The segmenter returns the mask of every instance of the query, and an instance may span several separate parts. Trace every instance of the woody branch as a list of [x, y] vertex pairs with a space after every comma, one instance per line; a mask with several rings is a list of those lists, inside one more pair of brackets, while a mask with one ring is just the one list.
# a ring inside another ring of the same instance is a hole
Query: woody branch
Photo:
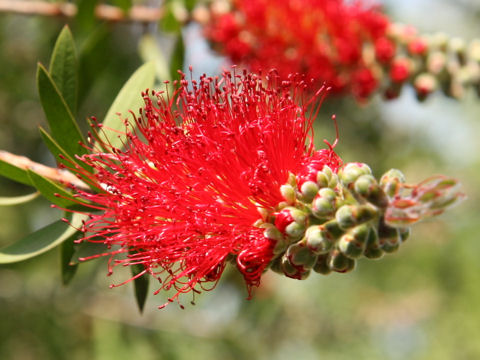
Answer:
[[[27, 0], [23, 1], [15, 0], [0, 0], [0, 12], [33, 16], [33, 15], [53, 17], [73, 18], [77, 13], [77, 5], [70, 3], [55, 3], [43, 1], [33, 1]], [[150, 23], [159, 21], [164, 17], [165, 11], [164, 7], [133, 6], [127, 11], [111, 5], [100, 4], [95, 7], [95, 15], [98, 19], [113, 22], [129, 22]], [[186, 10], [179, 8], [174, 14], [178, 21], [185, 22], [191, 19], [200, 20], [206, 15], [204, 9], [198, 9], [190, 16]]]

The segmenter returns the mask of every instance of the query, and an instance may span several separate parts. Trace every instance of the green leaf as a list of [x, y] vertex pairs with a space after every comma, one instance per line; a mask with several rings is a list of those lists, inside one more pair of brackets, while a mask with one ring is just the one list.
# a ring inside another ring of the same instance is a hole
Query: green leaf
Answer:
[[181, 22], [177, 18], [176, 13], [182, 11], [184, 7], [183, 2], [178, 0], [166, 0], [164, 7], [165, 11], [164, 15], [160, 21], [160, 26], [165, 32], [180, 33], [182, 26]]
[[[49, 133], [41, 127], [38, 127], [42, 138], [47, 147], [54, 156], [57, 162], [58, 163], [63, 164], [70, 168], [74, 166], [73, 164], [75, 163], [79, 165], [89, 172], [93, 172], [92, 167], [74, 157], [72, 157], [66, 153], [66, 152], [52, 137]], [[58, 155], [63, 155], [65, 159], [63, 159]]]
[[73, 266], [79, 263], [81, 259], [88, 258], [100, 254], [106, 253], [108, 250], [107, 245], [101, 243], [97, 243], [85, 241], [75, 246], [75, 251], [73, 255], [70, 260], [69, 264]]
[[77, 88], [78, 84], [77, 73], [77, 59], [74, 40], [67, 24], [62, 30], [57, 39], [53, 52], [49, 68], [51, 76], [59, 91], [62, 95], [71, 112], [75, 114], [77, 105]]
[[[149, 274], [145, 273], [138, 277], [133, 280], [134, 290], [136, 301], [140, 312], [143, 312], [144, 306], [147, 298], [149, 285], [149, 278], [150, 280]], [[135, 264], [130, 266], [133, 277], [137, 276], [145, 270], [144, 266], [140, 264]]]
[[46, 69], [40, 64], [38, 64], [37, 77], [37, 82], [40, 98], [51, 132], [52, 136], [65, 151], [68, 154], [73, 157], [77, 154], [80, 155], [84, 154], [88, 151], [78, 142], [86, 143], [75, 120], [65, 101]]
[[0, 197], [0, 206], [9, 206], [21, 204], [26, 203], [33, 200], [38, 197], [40, 194], [38, 191], [31, 194], [21, 196], [11, 197]]
[[95, 10], [98, 0], [77, 0], [77, 13], [75, 17], [75, 21], [76, 29], [82, 32], [87, 32], [91, 30], [94, 26], [96, 21], [95, 14]]
[[11, 180], [27, 185], [32, 185], [29, 177], [27, 171], [23, 169], [13, 165], [3, 160], [0, 160], [0, 175], [5, 177]]
[[122, 9], [125, 13], [132, 7], [132, 0], [113, 0], [113, 4], [118, 7]]
[[142, 59], [146, 62], [153, 62], [155, 66], [155, 70], [157, 78], [160, 82], [171, 80], [168, 64], [166, 59], [158, 44], [153, 36], [149, 34], [144, 34], [139, 43], [139, 52]]
[[[31, 180], [34, 187], [38, 189], [43, 196], [48, 200], [61, 208], [78, 208], [81, 206], [78, 202], [85, 204], [87, 204], [78, 199], [76, 201], [72, 200], [73, 198], [73, 194], [57, 184], [46, 178], [28, 169], [28, 174]], [[54, 195], [58, 194], [59, 196]]]
[[74, 240], [78, 239], [77, 233], [72, 236], [60, 245], [60, 251], [61, 271], [62, 281], [63, 285], [68, 285], [73, 278], [78, 268], [78, 264], [71, 265], [71, 261], [72, 257], [75, 251], [75, 247]]
[[178, 70], [182, 70], [183, 71], [185, 52], [185, 48], [182, 34], [179, 34], [170, 60], [170, 69], [171, 79], [176, 79], [180, 76], [178, 74]]
[[86, 215], [74, 214], [71, 219], [72, 226], [61, 220], [59, 220], [37, 231], [28, 235], [22, 239], [0, 250], [0, 264], [12, 263], [22, 261], [40, 255], [57, 246], [74, 235], [79, 230], [75, 229], [82, 226], [82, 221], [88, 218]]
[[[124, 138], [117, 132], [124, 132], [125, 130], [123, 119], [129, 116], [128, 111], [131, 110], [136, 112], [141, 108], [144, 103], [141, 92], [152, 87], [154, 83], [155, 73], [155, 65], [150, 62], [143, 65], [138, 69], [135, 72], [124, 85], [108, 111], [103, 123], [103, 129], [100, 134], [102, 141], [109, 142], [112, 146], [120, 148], [122, 146]], [[122, 114], [119, 117], [118, 113]]]
[[79, 80], [78, 103], [82, 104], [97, 79], [101, 78], [101, 74], [108, 66], [112, 51], [111, 31], [108, 29], [104, 23], [91, 32], [80, 48], [79, 55]]

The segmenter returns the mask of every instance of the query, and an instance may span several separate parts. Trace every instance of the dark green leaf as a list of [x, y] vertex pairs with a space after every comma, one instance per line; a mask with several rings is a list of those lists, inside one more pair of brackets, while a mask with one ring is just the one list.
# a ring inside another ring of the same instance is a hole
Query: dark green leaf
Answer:
[[76, 240], [78, 236], [75, 234], [70, 238], [68, 239], [60, 245], [61, 274], [62, 278], [62, 283], [67, 286], [73, 278], [78, 268], [78, 264], [71, 265], [71, 260], [74, 254], [75, 250], [74, 240]]
[[[115, 147], [121, 147], [125, 138], [118, 134], [125, 131], [124, 119], [129, 117], [129, 110], [137, 112], [139, 108], [143, 106], [144, 102], [141, 92], [152, 87], [154, 83], [155, 73], [155, 65], [150, 62], [143, 65], [138, 69], [135, 72], [124, 85], [118, 94], [116, 98], [108, 111], [103, 123], [103, 130], [100, 134], [103, 141], [107, 141]], [[119, 117], [118, 113], [122, 114]]]
[[185, 52], [185, 48], [182, 34], [179, 34], [174, 50], [171, 57], [170, 64], [170, 69], [171, 79], [176, 79], [179, 77], [178, 70], [179, 70], [183, 71]]
[[34, 193], [26, 195], [19, 196], [13, 197], [0, 197], [0, 206], [9, 206], [21, 204], [31, 201], [38, 197], [41, 194], [38, 192], [34, 192]]
[[[65, 189], [59, 185], [44, 177], [28, 169], [28, 174], [31, 180], [34, 187], [38, 189], [43, 196], [48, 200], [61, 208], [78, 208], [81, 206], [79, 202], [86, 204], [79, 199], [73, 201], [73, 194]], [[54, 195], [58, 193], [58, 196]]]
[[[49, 133], [41, 127], [38, 127], [42, 138], [47, 147], [54, 156], [58, 164], [63, 164], [70, 168], [74, 166], [73, 164], [75, 163], [79, 165], [89, 172], [93, 171], [91, 167], [85, 163], [75, 158], [68, 155], [65, 150], [61, 148], [59, 144], [54, 140]], [[58, 156], [63, 154], [64, 159]]]
[[49, 68], [51, 76], [59, 91], [62, 95], [71, 112], [75, 114], [77, 103], [77, 60], [74, 40], [68, 26], [65, 26], [58, 37], [53, 52]]
[[37, 74], [37, 82], [40, 98], [51, 132], [52, 136], [65, 151], [72, 157], [76, 154], [81, 155], [87, 152], [80, 142], [85, 143], [77, 124], [73, 116], [66, 103], [52, 79], [44, 67], [39, 63]]
[[[134, 279], [133, 282], [136, 301], [140, 312], [143, 312], [144, 306], [147, 298], [149, 285], [149, 278], [150, 280], [149, 274], [145, 273], [144, 274]], [[135, 264], [130, 266], [133, 277], [137, 276], [145, 270], [143, 265], [139, 264]]]
[[132, 6], [132, 0], [113, 0], [113, 4], [120, 8], [125, 12], [129, 12], [128, 11]]
[[77, 13], [75, 19], [76, 30], [85, 33], [91, 31], [94, 26], [96, 21], [95, 14], [95, 10], [98, 0], [77, 0]]
[[13, 165], [3, 160], [0, 160], [0, 175], [17, 182], [27, 185], [32, 185], [29, 177], [27, 171], [23, 169]]
[[178, 0], [170, 0], [166, 2], [164, 7], [165, 11], [164, 15], [160, 21], [160, 26], [165, 32], [180, 33], [182, 26], [181, 22], [177, 18], [175, 14], [176, 7], [183, 6]]
[[76, 246], [75, 251], [73, 255], [70, 260], [70, 265], [75, 265], [79, 263], [81, 259], [88, 258], [97, 255], [105, 253], [109, 250], [106, 245], [102, 243], [95, 243], [86, 241], [81, 243]]
[[19, 262], [39, 255], [57, 246], [74, 235], [78, 230], [75, 229], [82, 226], [82, 221], [88, 218], [86, 215], [74, 214], [71, 218], [71, 222], [72, 226], [63, 221], [59, 220], [35, 232], [28, 235], [22, 239], [0, 250], [0, 264]]
[[104, 24], [102, 24], [89, 34], [88, 38], [84, 42], [80, 49], [79, 56], [79, 82], [78, 103], [82, 104], [93, 85], [100, 76], [109, 63], [109, 58], [111, 55], [111, 33]]

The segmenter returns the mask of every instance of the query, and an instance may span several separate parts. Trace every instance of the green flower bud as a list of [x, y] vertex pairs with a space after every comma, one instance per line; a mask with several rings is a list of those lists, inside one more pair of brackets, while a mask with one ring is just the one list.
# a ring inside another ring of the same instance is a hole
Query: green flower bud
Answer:
[[322, 224], [322, 225], [326, 230], [331, 235], [333, 239], [336, 239], [343, 235], [345, 231], [341, 228], [338, 222], [334, 219]]
[[301, 186], [301, 187], [300, 191], [303, 196], [303, 198], [305, 202], [311, 202], [316, 195], [317, 195], [319, 188], [315, 182], [311, 181], [305, 181]]
[[364, 251], [365, 247], [366, 240], [370, 230], [370, 226], [364, 224], [351, 229], [348, 233], [343, 235], [340, 240], [338, 244], [339, 250], [346, 256], [350, 258], [357, 258], [361, 256]]
[[317, 260], [317, 256], [305, 245], [305, 243], [300, 242], [290, 245], [288, 248], [286, 255], [289, 259], [292, 265], [296, 267], [304, 269], [304, 270], [311, 269]]
[[328, 260], [329, 256], [326, 254], [322, 255], [319, 255], [313, 269], [315, 272], [326, 275], [332, 272], [331, 268], [329, 267]]
[[328, 187], [334, 189], [338, 184], [338, 178], [337, 174], [333, 174], [333, 175], [330, 180], [328, 184]]
[[330, 179], [331, 178], [327, 176], [325, 172], [320, 171], [318, 172], [317, 173], [317, 185], [320, 189], [323, 188], [328, 187]]
[[280, 187], [280, 191], [282, 195], [282, 196], [287, 204], [292, 205], [294, 204], [296, 200], [296, 196], [294, 187], [293, 186], [289, 184], [285, 184]]
[[335, 214], [335, 217], [340, 227], [341, 228], [346, 230], [356, 225], [364, 223], [371, 220], [377, 216], [379, 212], [374, 206], [368, 205], [344, 205], [338, 209]]
[[378, 230], [379, 244], [381, 249], [387, 253], [391, 253], [397, 251], [401, 244], [402, 240], [399, 233], [398, 229], [388, 226], [380, 222]]
[[363, 198], [375, 205], [384, 208], [388, 205], [388, 199], [386, 195], [379, 185], [375, 178], [371, 175], [362, 175], [355, 181], [354, 186], [354, 191]]
[[317, 254], [324, 254], [329, 252], [333, 245], [334, 239], [331, 233], [329, 233], [323, 225], [316, 225], [314, 226], [310, 226], [307, 230], [305, 236], [305, 241], [306, 245], [313, 253]]
[[289, 258], [285, 255], [284, 255], [281, 260], [281, 267], [283, 271], [283, 274], [287, 276], [288, 277], [300, 280], [303, 280], [307, 278], [310, 273], [310, 270], [299, 269], [292, 264]]
[[269, 267], [270, 269], [276, 273], [283, 275], [284, 273], [284, 271], [281, 264], [282, 262], [282, 257], [278, 256], [280, 257], [275, 258], [270, 262]]
[[384, 252], [380, 247], [379, 242], [378, 235], [375, 229], [372, 228], [369, 233], [366, 242], [366, 247], [364, 252], [364, 256], [370, 259], [377, 259], [381, 258], [384, 254]]
[[353, 270], [355, 266], [355, 260], [349, 258], [342, 254], [339, 250], [335, 249], [329, 254], [328, 263], [329, 268], [334, 271], [337, 272], [345, 273]]
[[337, 195], [332, 189], [328, 188], [324, 188], [319, 191], [317, 195], [314, 199], [312, 203], [312, 214], [316, 217], [320, 219], [333, 216], [335, 212], [336, 207], [335, 202]]
[[295, 222], [293, 222], [288, 225], [287, 225], [285, 229], [285, 233], [293, 240], [298, 240], [302, 238], [305, 232], [305, 225], [301, 223]]
[[361, 163], [348, 163], [339, 171], [338, 175], [340, 180], [344, 186], [348, 187], [352, 184], [362, 175], [368, 175], [373, 173], [370, 168], [367, 164]]
[[391, 197], [395, 196], [400, 188], [401, 184], [405, 183], [405, 177], [401, 171], [396, 169], [390, 169], [381, 177], [380, 181], [380, 185], [384, 191], [387, 195], [387, 196]]

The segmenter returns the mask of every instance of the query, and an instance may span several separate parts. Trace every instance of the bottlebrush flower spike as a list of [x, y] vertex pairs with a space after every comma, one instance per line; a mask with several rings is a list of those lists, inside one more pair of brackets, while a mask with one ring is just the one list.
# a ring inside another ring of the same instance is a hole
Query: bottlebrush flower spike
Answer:
[[226, 72], [221, 78], [202, 77], [199, 82], [186, 80], [184, 75], [174, 95], [151, 92], [144, 95], [145, 107], [139, 116], [135, 118], [136, 128], [128, 133], [124, 150], [111, 148], [108, 143], [99, 143], [106, 151], [85, 156], [81, 159], [97, 170], [88, 180], [104, 192], [96, 194], [80, 192], [82, 196], [96, 204], [103, 212], [90, 214], [90, 220], [85, 223], [84, 231], [93, 234], [84, 240], [95, 241], [100, 236], [106, 244], [121, 246], [110, 254], [116, 258], [113, 264], [143, 264], [146, 271], [163, 282], [162, 289], [175, 288], [178, 294], [204, 288], [204, 283], [217, 283], [228, 260], [233, 260], [244, 277], [249, 290], [260, 283], [260, 276], [272, 259], [275, 242], [264, 236], [264, 229], [255, 225], [265, 213], [272, 213], [283, 199], [280, 189], [291, 173], [308, 175], [309, 171], [316, 171], [327, 165], [336, 171], [342, 162], [331, 148], [314, 150], [312, 123], [325, 92], [322, 88], [313, 99], [302, 103], [302, 92], [307, 83], [292, 76], [290, 81], [279, 82], [277, 75], [273, 72], [264, 77], [247, 74], [241, 76]]
[[396, 45], [385, 37], [389, 23], [388, 19], [375, 8], [359, 1], [349, 2], [342, 0], [311, 0], [301, 1], [279, 0], [233, 0], [233, 10], [227, 12], [221, 11], [225, 6], [212, 6], [212, 21], [206, 24], [205, 29], [206, 36], [221, 53], [229, 57], [234, 64], [243, 64], [253, 71], [264, 68], [277, 68], [282, 78], [293, 72], [305, 73], [308, 78], [315, 78], [318, 84], [325, 82], [336, 92], [352, 93], [359, 99], [366, 99], [378, 86], [378, 75], [371, 65], [371, 61], [366, 61], [363, 52], [366, 43], [377, 45], [377, 52], [383, 61], [389, 61], [395, 54]]
[[[259, 286], [262, 273], [269, 268], [292, 278], [303, 279], [313, 270], [325, 274], [331, 271], [344, 272], [352, 270], [358, 257], [377, 258], [396, 249], [409, 233], [407, 226], [414, 221], [394, 221], [401, 210], [416, 215], [415, 222], [426, 216], [436, 215], [460, 197], [454, 181], [446, 178], [424, 182], [408, 193], [402, 175], [394, 169], [377, 182], [366, 164], [350, 163], [342, 166], [342, 161], [334, 151], [335, 143], [319, 150], [314, 149], [312, 124], [326, 91], [322, 88], [310, 99], [305, 99], [304, 90], [310, 85], [297, 76], [290, 76], [289, 81], [280, 81], [276, 71], [264, 76], [245, 73], [237, 75], [228, 72], [219, 78], [201, 77], [199, 82], [186, 80], [184, 75], [174, 94], [151, 92], [144, 93], [145, 107], [134, 119], [136, 127], [128, 131], [124, 149], [113, 148], [99, 136], [95, 125], [93, 136], [97, 141], [93, 153], [80, 157], [95, 170], [93, 174], [81, 173], [82, 179], [100, 190], [96, 194], [78, 189], [79, 195], [89, 201], [92, 210], [82, 229], [86, 234], [82, 241], [106, 243], [111, 250], [105, 254], [111, 257], [110, 266], [142, 264], [145, 272], [162, 281], [159, 290], [176, 289], [176, 294], [168, 300], [175, 301], [180, 294], [210, 289], [218, 282], [227, 263], [232, 262], [244, 277], [250, 296], [254, 287]], [[410, 208], [401, 205], [409, 201]]]

